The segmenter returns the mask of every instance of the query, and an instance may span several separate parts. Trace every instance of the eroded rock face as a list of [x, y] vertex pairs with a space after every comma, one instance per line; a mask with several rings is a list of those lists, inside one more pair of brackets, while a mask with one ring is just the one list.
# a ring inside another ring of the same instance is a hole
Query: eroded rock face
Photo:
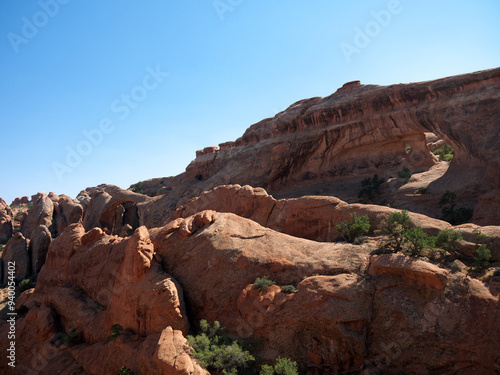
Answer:
[[27, 215], [21, 224], [21, 230], [24, 235], [29, 238], [31, 235], [34, 229], [40, 225], [44, 225], [51, 230], [51, 233], [55, 232], [55, 228], [52, 226], [53, 220], [54, 202], [44, 193], [42, 192], [35, 195], [33, 195], [31, 200], [33, 204]]
[[47, 227], [43, 225], [40, 225], [33, 231], [31, 237], [29, 247], [29, 252], [31, 260], [31, 273], [35, 274], [38, 273], [45, 262], [47, 252], [52, 239], [51, 234]]
[[[279, 355], [299, 360], [302, 369], [323, 374], [351, 372], [369, 368], [396, 372], [403, 368], [410, 374], [449, 370], [466, 374], [494, 372], [499, 366], [500, 337], [490, 332], [500, 332], [498, 295], [494, 296], [481, 282], [469, 278], [460, 273], [452, 275], [437, 266], [401, 255], [370, 256], [370, 251], [378, 246], [370, 242], [360, 245], [321, 243], [288, 236], [263, 227], [250, 220], [231, 214], [217, 214], [212, 211], [205, 211], [184, 219], [179, 218], [162, 228], [151, 229], [151, 237], [166, 270], [175, 276], [183, 286], [195, 317], [221, 321], [233, 335], [259, 341], [257, 352], [262, 359], [270, 361]], [[253, 280], [266, 275], [278, 284], [261, 293], [253, 288]], [[298, 293], [285, 295], [279, 287], [288, 284], [297, 285]], [[468, 344], [457, 345], [456, 336], [465, 337]], [[476, 332], [489, 340], [480, 344]], [[485, 319], [474, 319], [480, 315]]]
[[0, 198], [0, 244], [6, 243], [12, 235], [13, 231], [13, 221], [12, 212], [10, 208], [2, 198]]
[[[82, 224], [70, 224], [62, 234], [50, 244], [45, 264], [38, 277], [36, 289], [22, 298], [23, 304], [29, 308], [29, 313], [19, 323], [18, 337], [25, 351], [19, 353], [19, 363], [27, 368], [36, 370], [31, 353], [43, 354], [44, 346], [53, 350], [53, 356], [44, 365], [41, 373], [50, 373], [68, 361], [68, 367], [77, 369], [80, 364], [91, 374], [105, 374], [116, 372], [126, 363], [137, 371], [144, 365], [147, 374], [206, 374], [203, 370], [186, 355], [185, 338], [189, 326], [184, 306], [182, 289], [176, 281], [162, 270], [161, 266], [154, 258], [154, 249], [145, 226], [138, 228], [132, 236], [125, 240], [115, 236], [106, 235], [99, 227], [85, 233]], [[76, 348], [58, 347], [57, 340], [63, 341], [72, 333], [85, 343]], [[118, 324], [124, 329], [123, 337], [115, 342], [107, 342], [114, 324]], [[104, 352], [114, 357], [101, 357]], [[147, 365], [154, 358], [154, 363]]]
[[1, 257], [3, 268], [2, 284], [6, 284], [8, 275], [7, 272], [11, 261], [15, 263], [15, 268], [14, 277], [18, 280], [22, 280], [30, 274], [30, 258], [28, 252], [28, 243], [22, 234], [18, 232], [6, 244]]

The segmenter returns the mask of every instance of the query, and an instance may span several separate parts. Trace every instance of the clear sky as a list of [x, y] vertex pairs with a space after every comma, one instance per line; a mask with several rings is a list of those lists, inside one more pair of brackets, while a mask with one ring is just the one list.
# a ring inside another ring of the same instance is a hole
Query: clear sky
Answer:
[[197, 149], [236, 139], [253, 123], [275, 114], [300, 99], [331, 94], [346, 81], [359, 80], [367, 84], [389, 84], [427, 80], [500, 66], [500, 1], [496, 0], [351, 0], [185, 0], [179, 1], [161, 0], [45, 0], [35, 1], [1, 0], [0, 5], [0, 194], [9, 204], [15, 197], [50, 191], [75, 197], [80, 190], [103, 183], [115, 184], [125, 188], [137, 181], [181, 173], [193, 158]]

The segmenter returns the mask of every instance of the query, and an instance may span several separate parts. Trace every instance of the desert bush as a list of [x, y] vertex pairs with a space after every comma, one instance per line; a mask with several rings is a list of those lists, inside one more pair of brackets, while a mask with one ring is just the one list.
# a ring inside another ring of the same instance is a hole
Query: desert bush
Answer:
[[449, 145], [444, 145], [443, 147], [439, 148], [434, 151], [434, 154], [438, 156], [441, 161], [450, 161], [453, 159], [454, 153], [454, 149]]
[[19, 284], [18, 289], [18, 293], [20, 294], [27, 290], [33, 288], [33, 284], [31, 280], [32, 279], [27, 278], [25, 279], [23, 279]]
[[139, 181], [139, 182], [134, 185], [133, 184], [132, 190], [133, 192], [141, 194], [144, 194], [144, 190], [143, 188], [142, 181]]
[[415, 256], [419, 256], [424, 248], [433, 246], [431, 237], [424, 232], [420, 226], [417, 227], [411, 228], [404, 230], [401, 234], [403, 241], [409, 243], [409, 248], [411, 255]]
[[263, 365], [261, 368], [260, 375], [275, 375], [273, 374], [282, 375], [298, 375], [297, 363], [290, 360], [291, 359], [278, 357], [276, 360], [276, 363], [274, 367], [269, 365]]
[[376, 174], [371, 178], [366, 178], [362, 180], [361, 185], [362, 187], [358, 194], [358, 198], [373, 200], [375, 195], [379, 192], [380, 185], [384, 183], [384, 180], [379, 178], [377, 174]]
[[481, 271], [489, 266], [489, 262], [492, 256], [491, 251], [483, 244], [479, 246], [479, 247], [476, 251], [476, 253], [474, 259], [474, 267], [477, 271]]
[[394, 249], [394, 251], [401, 251], [405, 239], [403, 235], [404, 232], [409, 229], [409, 224], [411, 223], [411, 219], [408, 214], [408, 210], [402, 210], [401, 212], [397, 212], [390, 214], [385, 226], [382, 231], [385, 234], [389, 236], [390, 240], [388, 245]]
[[358, 217], [356, 212], [350, 213], [351, 221], [345, 221], [335, 227], [340, 233], [341, 237], [348, 242], [353, 242], [356, 238], [365, 234], [369, 232], [370, 228], [370, 223], [369, 219], [367, 215], [365, 215]]
[[108, 336], [108, 340], [112, 340], [117, 338], [121, 333], [123, 331], [123, 327], [121, 325], [117, 324], [113, 324], [111, 327], [111, 333], [109, 337]]
[[265, 276], [261, 277], [263, 278], [257, 278], [254, 283], [254, 288], [259, 290], [260, 291], [266, 291], [270, 286], [275, 284], [275, 282], [267, 278], [269, 277]]
[[434, 239], [434, 246], [448, 251], [454, 251], [457, 241], [462, 240], [463, 238], [461, 232], [457, 230], [445, 229], [440, 231]]
[[290, 294], [295, 293], [298, 291], [296, 287], [293, 285], [285, 285], [281, 287], [281, 291], [286, 294]]
[[124, 366], [119, 370], [118, 375], [134, 375], [134, 372], [129, 368], [125, 366]]
[[500, 277], [500, 267], [496, 267], [492, 275], [492, 277]]
[[222, 373], [226, 375], [236, 375], [239, 371], [248, 367], [249, 363], [256, 359], [247, 351], [243, 349], [237, 341], [232, 340], [226, 335], [225, 331], [216, 320], [212, 328], [206, 320], [200, 320], [200, 332], [197, 336], [188, 335], [187, 339], [189, 344], [193, 347], [194, 351], [191, 355], [200, 361], [200, 364], [210, 370], [214, 370]]
[[398, 172], [398, 176], [401, 178], [407, 179], [411, 177], [412, 176], [412, 172], [406, 167], [399, 171]]
[[460, 208], [456, 209], [456, 194], [452, 192], [447, 190], [443, 195], [440, 200], [439, 204], [442, 210], [442, 219], [454, 225], [459, 225], [470, 221], [471, 217], [472, 219], [473, 210], [468, 208]]
[[421, 194], [422, 195], [427, 193], [427, 188], [421, 188], [423, 187], [417, 189], [417, 194]]
[[459, 265], [455, 263], [451, 263], [449, 266], [449, 268], [453, 274], [454, 273], [459, 272], [461, 269]]
[[411, 145], [407, 145], [405, 148], [405, 152], [407, 153], [411, 152], [412, 148]]

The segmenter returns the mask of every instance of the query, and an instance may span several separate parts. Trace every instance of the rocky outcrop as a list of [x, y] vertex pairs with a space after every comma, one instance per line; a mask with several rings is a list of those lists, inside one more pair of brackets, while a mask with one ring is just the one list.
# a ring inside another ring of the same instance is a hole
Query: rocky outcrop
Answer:
[[55, 234], [55, 229], [52, 225], [53, 219], [54, 203], [45, 193], [41, 192], [32, 196], [31, 202], [33, 202], [33, 205], [24, 219], [21, 224], [21, 231], [27, 238], [31, 237], [33, 230], [40, 225], [44, 225], [52, 231], [50, 232]]
[[13, 231], [13, 218], [12, 211], [10, 208], [2, 198], [0, 198], [0, 244], [6, 243], [12, 235]]
[[[106, 235], [99, 227], [85, 233], [82, 224], [70, 224], [62, 234], [51, 243], [46, 262], [39, 275], [36, 289], [21, 300], [30, 311], [18, 324], [18, 342], [26, 351], [18, 350], [19, 365], [47, 374], [67, 362], [67, 366], [76, 369], [81, 366], [91, 374], [105, 374], [117, 372], [125, 364], [136, 371], [151, 374], [206, 374], [186, 353], [187, 348], [184, 336], [188, 330], [188, 322], [184, 306], [182, 288], [172, 277], [165, 273], [154, 257], [154, 249], [145, 226], [138, 228], [132, 236], [125, 240], [115, 236]], [[52, 349], [53, 355], [40, 370], [35, 367], [30, 353], [43, 351], [45, 346]], [[108, 342], [113, 324], [119, 324], [124, 330], [118, 339]], [[77, 348], [67, 344], [68, 337], [79, 342]]]
[[[343, 373], [373, 369], [395, 372], [403, 368], [410, 374], [449, 370], [466, 374], [495, 372], [499, 364], [500, 339], [491, 333], [500, 331], [498, 299], [479, 281], [468, 278], [462, 273], [454, 274], [428, 263], [400, 255], [369, 256], [377, 244], [370, 242], [360, 245], [321, 243], [289, 236], [263, 227], [254, 222], [232, 214], [217, 214], [211, 210], [183, 219], [176, 219], [164, 227], [151, 230], [151, 238], [166, 270], [182, 284], [194, 317], [221, 321], [233, 335], [259, 341], [256, 353], [264, 360], [272, 361], [278, 354], [299, 360], [302, 369], [325, 374], [334, 372]], [[260, 293], [251, 286], [256, 278], [267, 276], [278, 284]], [[298, 293], [284, 294], [279, 287], [286, 284], [297, 285]], [[488, 339], [488, 343], [471, 345], [478, 332]], [[456, 336], [463, 337], [468, 344], [457, 344]], [[485, 319], [473, 319], [481, 314]]]
[[[158, 216], [166, 209], [172, 210], [190, 198], [221, 185], [238, 184], [264, 188], [273, 195], [281, 197], [294, 197], [306, 195], [331, 195], [352, 203], [358, 200], [357, 195], [363, 178], [377, 174], [387, 180], [397, 179], [399, 170], [407, 166], [413, 173], [426, 171], [437, 163], [437, 158], [431, 153], [428, 144], [438, 145], [442, 141], [452, 146], [456, 152], [449, 169], [409, 191], [397, 191], [403, 184], [402, 180], [384, 199], [390, 199], [392, 207], [407, 208], [426, 214], [440, 215], [439, 208], [435, 211], [426, 206], [437, 206], [440, 196], [452, 185], [462, 206], [473, 209], [481, 198], [483, 209], [478, 208], [472, 220], [491, 225], [500, 224], [495, 215], [489, 217], [481, 213], [490, 203], [491, 210], [499, 211], [496, 200], [483, 195], [500, 187], [500, 179], [497, 179], [500, 160], [497, 115], [500, 104], [500, 68], [491, 70], [426, 82], [387, 86], [365, 85], [349, 85], [326, 98], [313, 98], [300, 101], [274, 116], [251, 126], [239, 140], [200, 151], [175, 185], [158, 200], [150, 203], [149, 212]], [[410, 205], [408, 196], [419, 187], [427, 189], [427, 196], [413, 196]]]
[[140, 219], [137, 204], [151, 201], [151, 198], [145, 195], [122, 189], [113, 185], [101, 185], [95, 188], [91, 188], [87, 189], [91, 198], [86, 209], [83, 224], [87, 231], [95, 227], [100, 227], [110, 233], [119, 234], [123, 226], [129, 225], [135, 230], [140, 224]]
[[22, 234], [18, 232], [7, 242], [1, 256], [3, 267], [3, 271], [2, 284], [7, 284], [8, 270], [11, 261], [15, 263], [15, 267], [14, 276], [17, 280], [21, 280], [28, 276], [31, 272], [30, 264], [30, 260], [28, 252], [28, 243]]
[[11, 204], [11, 206], [19, 205], [24, 204], [28, 204], [30, 200], [31, 199], [27, 196], [22, 196], [24, 197], [18, 197], [13, 200]]
[[56, 235], [62, 233], [65, 228], [70, 224], [77, 223], [83, 220], [83, 209], [82, 205], [66, 195], [59, 195], [57, 201], [54, 202], [54, 218], [56, 230]]
[[47, 227], [43, 225], [39, 225], [32, 233], [29, 245], [29, 253], [31, 262], [31, 273], [36, 274], [40, 272], [41, 268], [45, 262], [47, 252], [52, 239], [51, 234]]

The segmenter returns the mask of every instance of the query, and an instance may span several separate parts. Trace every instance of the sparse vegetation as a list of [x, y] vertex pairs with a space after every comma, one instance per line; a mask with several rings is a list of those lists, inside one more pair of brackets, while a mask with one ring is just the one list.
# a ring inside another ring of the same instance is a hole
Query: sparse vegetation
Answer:
[[450, 161], [453, 159], [454, 155], [454, 150], [451, 146], [446, 144], [442, 147], [435, 150], [434, 154], [438, 156], [441, 161]]
[[377, 174], [376, 174], [371, 178], [365, 178], [361, 183], [362, 188], [358, 194], [358, 198], [360, 198], [366, 200], [373, 200], [376, 194], [380, 193], [379, 192], [380, 185], [384, 183], [385, 181], [384, 180], [379, 178]]
[[433, 242], [431, 238], [424, 232], [420, 226], [412, 228], [405, 229], [401, 234], [403, 241], [409, 244], [409, 248], [411, 256], [419, 256], [424, 248], [429, 247], [433, 247]]
[[275, 284], [275, 282], [267, 278], [269, 277], [265, 276], [261, 277], [263, 278], [257, 278], [254, 283], [254, 288], [259, 290], [260, 291], [266, 291], [270, 286]]
[[456, 246], [456, 242], [463, 239], [461, 232], [457, 230], [445, 229], [439, 232], [434, 241], [434, 245], [439, 248], [452, 252]]
[[412, 150], [412, 149], [411, 145], [406, 145], [405, 150], [406, 153], [410, 153]]
[[406, 167], [405, 167], [400, 171], [398, 171], [398, 176], [401, 178], [405, 179], [409, 179], [412, 175], [413, 173]]
[[500, 277], [500, 267], [496, 267], [492, 275], [492, 277]]
[[417, 194], [421, 194], [422, 195], [427, 193], [427, 188], [421, 188], [423, 187], [417, 189]]
[[274, 367], [269, 365], [263, 365], [261, 368], [260, 375], [275, 375], [273, 374], [282, 375], [298, 375], [297, 363], [290, 360], [291, 359], [278, 357], [276, 360], [276, 363]]
[[293, 285], [285, 285], [281, 287], [281, 291], [286, 294], [290, 294], [295, 293], [298, 291], [296, 287]]
[[134, 372], [129, 368], [125, 366], [123, 366], [119, 371], [118, 375], [134, 375]]
[[193, 347], [194, 351], [192, 354], [203, 366], [210, 370], [214, 370], [226, 375], [236, 375], [242, 370], [247, 368], [250, 362], [256, 360], [250, 353], [242, 348], [238, 342], [233, 340], [228, 337], [218, 321], [214, 322], [212, 328], [206, 320], [200, 320], [200, 333], [195, 336], [189, 335], [187, 338], [189, 344]]
[[469, 222], [472, 217], [473, 210], [467, 208], [463, 208], [456, 209], [456, 197], [457, 197], [455, 193], [447, 190], [443, 195], [440, 200], [439, 204], [442, 210], [442, 220], [446, 221], [454, 225], [458, 225]]
[[474, 266], [475, 270], [479, 272], [483, 270], [489, 266], [489, 262], [491, 258], [492, 257], [491, 252], [483, 243], [482, 245], [480, 245], [476, 252], [474, 259]]
[[123, 330], [123, 328], [121, 325], [117, 324], [113, 324], [111, 327], [111, 333], [109, 337], [108, 336], [108, 340], [112, 340], [116, 339], [120, 335]]
[[352, 212], [350, 215], [351, 217], [351, 221], [345, 221], [335, 227], [340, 233], [341, 237], [348, 242], [353, 242], [357, 238], [368, 233], [370, 229], [370, 225], [369, 216], [365, 215], [358, 217], [356, 212]]
[[388, 246], [397, 252], [402, 250], [402, 246], [405, 238], [402, 234], [409, 229], [409, 224], [411, 223], [411, 219], [408, 214], [408, 210], [403, 210], [403, 211], [390, 214], [387, 222], [383, 230], [383, 233], [389, 236], [390, 240]]
[[449, 267], [452, 273], [455, 273], [460, 271], [461, 270], [460, 266], [456, 263], [451, 263]]
[[134, 185], [133, 186], [131, 190], [136, 193], [142, 194], [146, 194], [144, 192], [142, 181], [140, 181]]
[[33, 284], [31, 280], [32, 279], [27, 278], [25, 279], [23, 279], [19, 284], [18, 289], [18, 293], [20, 294], [27, 290], [33, 288]]

